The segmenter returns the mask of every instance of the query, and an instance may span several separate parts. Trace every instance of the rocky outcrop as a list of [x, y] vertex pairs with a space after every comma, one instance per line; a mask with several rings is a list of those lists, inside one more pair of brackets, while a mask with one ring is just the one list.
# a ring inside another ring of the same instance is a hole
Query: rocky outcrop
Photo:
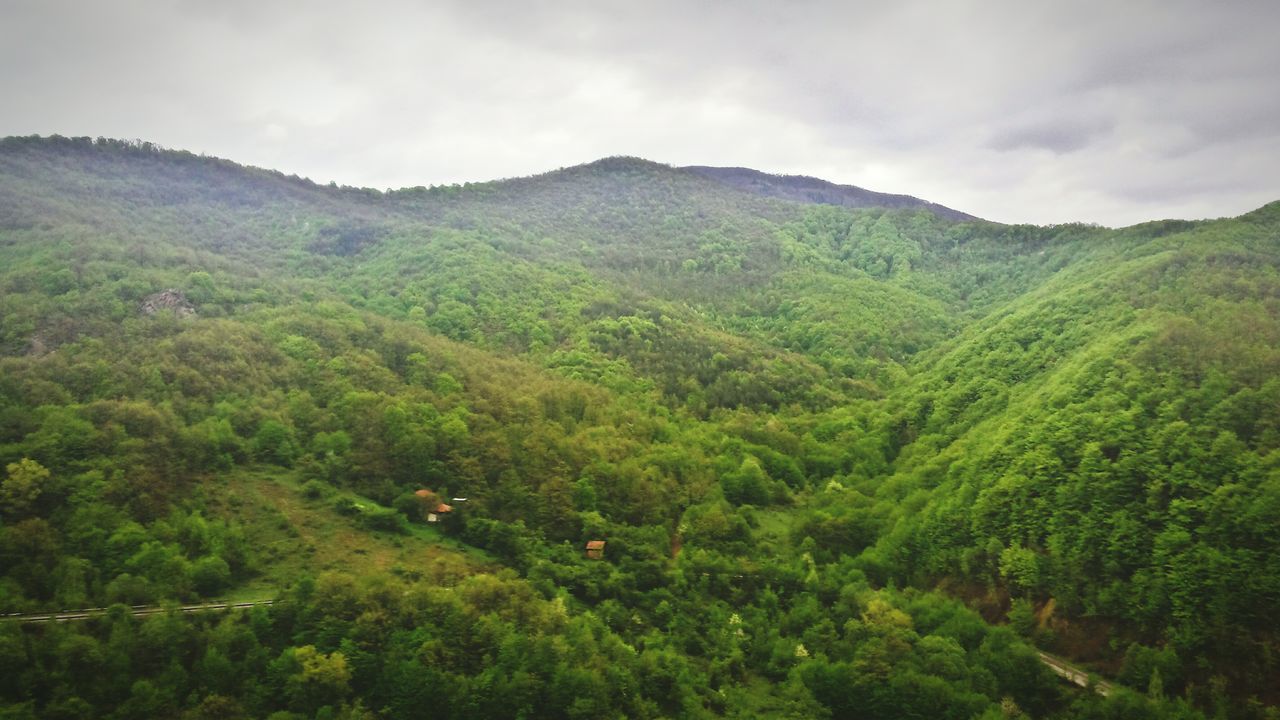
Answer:
[[151, 316], [162, 311], [172, 312], [174, 316], [181, 318], [191, 317], [196, 314], [195, 309], [182, 292], [175, 289], [166, 289], [143, 298], [139, 309], [144, 315]]

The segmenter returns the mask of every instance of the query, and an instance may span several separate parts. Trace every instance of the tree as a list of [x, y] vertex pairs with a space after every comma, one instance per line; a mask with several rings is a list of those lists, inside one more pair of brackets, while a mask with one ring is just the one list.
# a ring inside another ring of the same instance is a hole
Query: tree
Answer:
[[1019, 546], [1014, 546], [1006, 549], [1001, 553], [1000, 562], [1000, 572], [1011, 587], [1025, 593], [1033, 593], [1038, 590], [1041, 582], [1041, 573], [1039, 556], [1034, 550]]
[[1030, 600], [1018, 598], [1013, 600], [1007, 615], [1010, 626], [1020, 635], [1028, 638], [1036, 628], [1035, 610]]
[[194, 271], [187, 276], [187, 297], [194, 303], [198, 305], [210, 302], [214, 299], [215, 291], [214, 281], [208, 272], [202, 271]]
[[285, 650], [280, 660], [292, 663], [294, 671], [286, 680], [285, 690], [292, 706], [301, 709], [312, 711], [322, 706], [340, 701], [350, 692], [349, 683], [352, 675], [345, 656], [337, 651], [327, 654], [320, 652], [313, 644]]
[[25, 516], [37, 500], [50, 476], [49, 470], [31, 458], [23, 458], [19, 462], [7, 464], [7, 477], [0, 485], [0, 512], [12, 518], [17, 518]]
[[254, 445], [255, 453], [259, 459], [278, 465], [286, 467], [291, 466], [297, 454], [297, 447], [291, 431], [283, 424], [274, 420], [266, 420], [261, 425], [254, 438]]
[[722, 476], [721, 481], [725, 497], [730, 502], [736, 505], [746, 504], [759, 505], [769, 505], [769, 487], [770, 479], [758, 460], [752, 456], [746, 456], [736, 470]]

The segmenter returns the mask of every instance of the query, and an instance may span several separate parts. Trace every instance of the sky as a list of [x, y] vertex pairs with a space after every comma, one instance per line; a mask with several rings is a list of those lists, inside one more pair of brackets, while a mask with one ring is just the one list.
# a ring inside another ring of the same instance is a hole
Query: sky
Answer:
[[1121, 226], [1160, 218], [1231, 217], [1280, 198], [1280, 4], [1271, 0], [1063, 0], [836, 2], [809, 0], [666, 0], [363, 2], [236, 0], [110, 1], [0, 0], [0, 135], [52, 134], [139, 139], [325, 181], [383, 189], [523, 176], [620, 154], [666, 163], [743, 166], [776, 173], [809, 175], [879, 191], [911, 194], [993, 220], [1044, 224], [1079, 221]]

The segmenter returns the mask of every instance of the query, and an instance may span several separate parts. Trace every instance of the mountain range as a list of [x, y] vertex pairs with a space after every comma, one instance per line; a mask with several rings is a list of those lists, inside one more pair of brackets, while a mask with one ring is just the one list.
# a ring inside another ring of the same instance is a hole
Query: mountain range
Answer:
[[[0, 703], [16, 717], [337, 717], [410, 716], [429, 704], [440, 717], [1274, 717], [1280, 680], [1280, 202], [1230, 220], [1153, 222], [1130, 227], [1000, 225], [916, 198], [739, 168], [677, 167], [621, 156], [527, 178], [380, 192], [313, 181], [145, 143], [55, 137], [0, 140], [0, 515], [0, 613], [113, 607], [80, 625], [0, 624]], [[276, 601], [241, 613], [133, 617], [127, 608], [227, 598]], [[1107, 696], [1063, 685], [1036, 653], [1052, 652], [1116, 682]]]

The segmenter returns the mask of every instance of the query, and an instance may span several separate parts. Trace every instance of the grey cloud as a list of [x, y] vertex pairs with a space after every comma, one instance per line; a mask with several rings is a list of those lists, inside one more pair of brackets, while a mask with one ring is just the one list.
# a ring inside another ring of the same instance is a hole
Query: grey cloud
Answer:
[[1113, 124], [1105, 121], [1079, 122], [1066, 120], [1020, 127], [998, 133], [988, 144], [993, 149], [1003, 151], [1017, 150], [1026, 148], [1048, 150], [1059, 155], [1081, 150], [1112, 129]]

